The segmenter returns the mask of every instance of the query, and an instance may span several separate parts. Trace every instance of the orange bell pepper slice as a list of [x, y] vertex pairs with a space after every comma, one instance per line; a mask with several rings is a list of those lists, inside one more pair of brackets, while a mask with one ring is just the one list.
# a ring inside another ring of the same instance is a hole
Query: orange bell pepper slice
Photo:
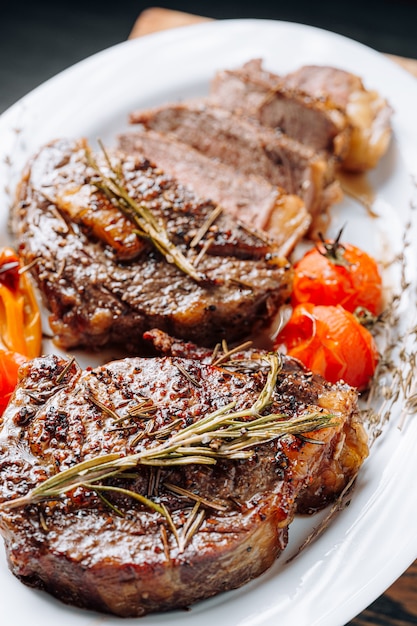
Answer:
[[24, 364], [28, 358], [18, 353], [5, 350], [0, 350], [0, 422], [1, 420], [1, 416], [5, 409], [13, 393], [18, 381], [18, 373], [20, 366]]
[[34, 291], [28, 275], [21, 267], [19, 256], [12, 248], [2, 248], [0, 252], [0, 415], [2, 414], [18, 382], [18, 371], [20, 366], [29, 359], [37, 357], [41, 353], [42, 338], [41, 315]]
[[40, 311], [30, 279], [26, 272], [21, 272], [21, 266], [19, 258], [15, 251], [10, 248], [3, 248], [0, 252], [0, 339], [5, 349], [32, 358], [39, 356], [41, 350], [42, 332]]

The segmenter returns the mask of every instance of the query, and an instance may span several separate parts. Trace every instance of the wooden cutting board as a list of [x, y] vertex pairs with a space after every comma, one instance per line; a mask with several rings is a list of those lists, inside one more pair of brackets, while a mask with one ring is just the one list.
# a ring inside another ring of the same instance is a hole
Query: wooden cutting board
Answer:
[[[191, 25], [205, 21], [211, 21], [211, 18], [201, 16], [178, 11], [160, 8], [155, 7], [144, 10], [139, 16], [134, 25], [129, 38], [133, 38], [176, 27]], [[417, 78], [417, 60], [402, 57], [394, 55], [386, 55], [412, 74]]]
[[[417, 560], [411, 567], [376, 601], [356, 618], [347, 626], [405, 626], [417, 624]], [[145, 10], [140, 14], [133, 27], [129, 39], [176, 27], [191, 25], [205, 21], [210, 21], [211, 18], [160, 8], [150, 8]], [[386, 55], [392, 59], [417, 78], [417, 60], [410, 59], [392, 55]]]

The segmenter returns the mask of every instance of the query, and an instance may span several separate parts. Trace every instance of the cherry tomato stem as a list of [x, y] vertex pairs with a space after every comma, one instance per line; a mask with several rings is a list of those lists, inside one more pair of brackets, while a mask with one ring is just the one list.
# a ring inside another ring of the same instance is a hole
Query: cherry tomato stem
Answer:
[[294, 266], [295, 271], [292, 298], [292, 305], [308, 302], [319, 305], [340, 305], [352, 313], [359, 307], [365, 308], [374, 315], [378, 315], [382, 309], [382, 281], [377, 262], [365, 252], [350, 244], [336, 244], [337, 251], [329, 253], [330, 245], [321, 244], [306, 253]]

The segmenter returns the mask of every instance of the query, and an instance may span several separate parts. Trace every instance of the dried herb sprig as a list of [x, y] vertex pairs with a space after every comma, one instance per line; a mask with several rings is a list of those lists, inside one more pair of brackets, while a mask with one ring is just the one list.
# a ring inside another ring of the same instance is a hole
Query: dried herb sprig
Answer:
[[[392, 265], [397, 265], [399, 270], [399, 288], [392, 296], [383, 313], [374, 321], [373, 331], [377, 336], [379, 350], [381, 354], [367, 397], [362, 402], [362, 416], [369, 435], [369, 448], [371, 449], [399, 408], [399, 420], [397, 424], [399, 429], [403, 429], [407, 417], [417, 412], [417, 316], [411, 319], [407, 325], [403, 324], [402, 316], [404, 309], [415, 310], [417, 302], [417, 283], [409, 280], [407, 273], [407, 250], [411, 247], [416, 226], [417, 203], [410, 202], [410, 218], [405, 224], [402, 239], [402, 252], [392, 261]], [[287, 562], [291, 561], [319, 536], [323, 533], [340, 511], [344, 509], [349, 503], [358, 472], [357, 470], [331, 507], [325, 518], [312, 532], [294, 554]]]
[[407, 252], [411, 245], [411, 240], [416, 227], [412, 225], [416, 219], [417, 206], [410, 204], [411, 211], [410, 220], [405, 224], [402, 241], [402, 252], [392, 261], [399, 266], [399, 288], [393, 295], [389, 304], [374, 326], [374, 331], [377, 335], [379, 348], [381, 355], [372, 383], [364, 413], [369, 426], [371, 437], [371, 444], [382, 432], [385, 424], [389, 422], [396, 407], [401, 406], [398, 424], [400, 430], [404, 425], [407, 416], [417, 411], [417, 381], [416, 377], [417, 355], [417, 316], [412, 317], [406, 325], [403, 319], [403, 312], [406, 307], [410, 310], [415, 310], [417, 299], [417, 283], [409, 280], [408, 275], [408, 261]]
[[161, 222], [157, 220], [150, 210], [142, 203], [136, 202], [129, 193], [123, 183], [121, 172], [112, 165], [110, 158], [102, 143], [100, 143], [110, 173], [108, 176], [99, 165], [88, 147], [85, 152], [88, 165], [94, 169], [96, 176], [91, 182], [110, 199], [119, 210], [135, 224], [137, 235], [150, 241], [169, 263], [173, 263], [183, 272], [199, 283], [208, 281], [207, 277], [196, 269], [181, 251], [170, 239], [167, 231]]
[[177, 432], [171, 433], [165, 441], [151, 446], [137, 453], [125, 456], [120, 453], [107, 454], [83, 461], [47, 479], [26, 495], [1, 505], [2, 510], [8, 510], [46, 500], [58, 499], [70, 491], [87, 483], [92, 485], [141, 465], [168, 467], [195, 464], [216, 464], [219, 459], [248, 459], [252, 454], [251, 448], [255, 445], [263, 444], [287, 434], [300, 434], [338, 425], [339, 421], [334, 415], [323, 413], [308, 413], [289, 420], [284, 414], [273, 413], [262, 415], [262, 413], [271, 403], [281, 365], [280, 357], [274, 352], [263, 357], [270, 366], [265, 384], [253, 405], [235, 412], [236, 400], [207, 415], [199, 421]]

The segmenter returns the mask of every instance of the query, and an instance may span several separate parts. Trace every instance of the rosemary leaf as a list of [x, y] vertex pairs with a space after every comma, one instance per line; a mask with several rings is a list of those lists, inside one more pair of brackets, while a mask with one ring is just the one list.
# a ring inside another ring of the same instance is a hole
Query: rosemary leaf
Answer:
[[86, 158], [88, 165], [94, 169], [97, 177], [91, 181], [97, 188], [104, 193], [123, 214], [136, 225], [136, 234], [149, 240], [154, 246], [165, 258], [167, 262], [175, 264], [179, 269], [198, 283], [209, 281], [205, 275], [197, 271], [193, 265], [184, 255], [178, 247], [174, 245], [170, 239], [167, 231], [161, 222], [157, 221], [152, 213], [145, 205], [134, 200], [123, 185], [121, 173], [113, 166], [105, 148], [101, 145], [106, 163], [112, 175], [106, 175], [98, 164], [89, 148], [86, 149]]
[[165, 516], [165, 511], [163, 507], [154, 502], [148, 498], [134, 491], [119, 487], [113, 486], [93, 485], [88, 483], [84, 483], [85, 487], [93, 490], [99, 492], [103, 491], [106, 492], [112, 492], [127, 496], [137, 501], [151, 509]]
[[179, 549], [180, 553], [183, 552], [188, 544], [199, 529], [203, 522], [205, 517], [205, 513], [204, 509], [200, 510], [199, 511], [200, 503], [196, 502], [191, 512], [190, 513], [186, 522], [179, 537]]
[[224, 344], [223, 348], [224, 352], [220, 357], [216, 358], [219, 349], [216, 345], [215, 351], [213, 351], [212, 363], [215, 367], [229, 360], [232, 355], [236, 353], [244, 350], [252, 345], [252, 341], [249, 340], [242, 344], [230, 350], [226, 347], [228, 346]]
[[112, 510], [116, 515], [120, 517], [124, 517], [124, 513], [117, 507], [110, 502], [100, 491], [100, 490], [96, 489], [95, 486], [91, 485], [90, 487], [96, 494], [104, 504]]
[[204, 224], [200, 228], [190, 243], [190, 247], [193, 248], [197, 246], [208, 231], [217, 218], [222, 212], [223, 208], [218, 204], [213, 210]]
[[181, 487], [173, 484], [169, 482], [164, 482], [163, 485], [165, 488], [174, 493], [185, 497], [203, 505], [218, 511], [226, 511], [228, 507], [223, 504], [216, 501], [210, 500]]
[[161, 506], [163, 512], [162, 514], [166, 519], [175, 538], [178, 546], [180, 545], [180, 541], [177, 528], [176, 527], [173, 520], [171, 515], [166, 507], [164, 503], [162, 503]]

